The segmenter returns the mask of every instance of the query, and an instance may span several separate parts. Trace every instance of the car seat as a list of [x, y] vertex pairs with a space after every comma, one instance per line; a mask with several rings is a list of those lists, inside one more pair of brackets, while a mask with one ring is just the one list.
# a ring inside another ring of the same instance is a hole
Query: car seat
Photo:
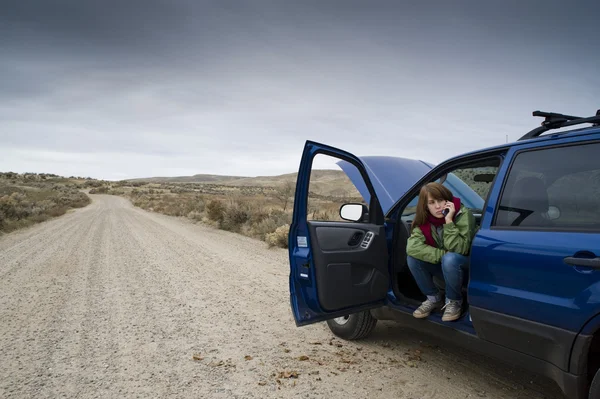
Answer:
[[512, 226], [520, 226], [524, 227], [533, 226], [545, 226], [549, 224], [549, 220], [543, 216], [548, 213], [549, 205], [548, 194], [544, 183], [541, 178], [533, 177], [526, 177], [517, 181], [514, 185], [512, 191], [509, 196], [508, 206], [513, 209], [518, 210], [520, 214], [509, 224]]

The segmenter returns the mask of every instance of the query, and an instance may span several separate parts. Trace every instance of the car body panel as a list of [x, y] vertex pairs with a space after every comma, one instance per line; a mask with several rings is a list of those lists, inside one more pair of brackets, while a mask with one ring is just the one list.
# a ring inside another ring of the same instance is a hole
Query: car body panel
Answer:
[[[361, 160], [368, 174], [384, 213], [387, 213], [394, 203], [423, 176], [432, 169], [434, 165], [422, 161], [398, 157], [382, 156], [362, 156], [364, 157], [356, 157]], [[370, 200], [370, 196], [363, 179], [356, 168], [346, 161], [341, 160], [337, 163], [346, 174], [355, 186], [367, 204]]]

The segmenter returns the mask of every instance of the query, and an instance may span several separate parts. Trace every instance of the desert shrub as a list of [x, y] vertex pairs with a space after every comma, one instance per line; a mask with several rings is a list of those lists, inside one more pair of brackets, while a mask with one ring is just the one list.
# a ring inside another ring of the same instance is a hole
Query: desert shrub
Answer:
[[170, 216], [181, 216], [183, 210], [182, 209], [183, 204], [179, 203], [176, 201], [171, 201], [167, 198], [162, 197], [153, 197], [153, 201], [155, 201], [155, 205], [153, 207], [155, 211], [161, 213], [166, 214]]
[[132, 196], [131, 198], [132, 202], [134, 205], [143, 209], [147, 209], [148, 208], [149, 200], [148, 196], [145, 194], [138, 192], [137, 194]]
[[122, 189], [118, 188], [114, 188], [110, 190], [109, 190], [108, 194], [114, 195], [117, 196], [123, 196], [125, 193], [126, 192]]
[[5, 195], [0, 198], [0, 214], [6, 219], [16, 218], [16, 202], [11, 195]]
[[249, 209], [249, 217], [248, 224], [251, 225], [257, 225], [261, 223], [265, 220], [269, 218], [269, 212], [264, 209], [265, 208], [260, 207], [258, 208]]
[[79, 208], [84, 207], [90, 204], [91, 202], [90, 198], [84, 193], [82, 192], [77, 191], [72, 197], [70, 204], [71, 207], [75, 208]]
[[288, 236], [290, 225], [286, 224], [279, 227], [272, 233], [266, 233], [265, 240], [269, 247], [273, 247], [288, 248]]
[[93, 188], [88, 192], [91, 194], [107, 194], [109, 191], [109, 187], [105, 186], [101, 186], [101, 187]]
[[286, 224], [291, 224], [292, 216], [292, 214], [278, 209], [274, 209], [269, 212], [269, 216], [268, 217], [274, 221], [279, 226]]
[[272, 233], [277, 229], [278, 225], [275, 220], [268, 217], [257, 223], [249, 225], [247, 229], [245, 229], [244, 234], [251, 237], [260, 239], [264, 241], [266, 239], [266, 235]]
[[198, 196], [194, 196], [192, 202], [194, 205], [193, 211], [202, 212], [204, 212], [205, 208], [205, 201], [202, 197]]
[[326, 210], [319, 210], [315, 209], [312, 213], [308, 215], [310, 220], [323, 221], [331, 221], [336, 220], [336, 218], [337, 214], [335, 212]]
[[223, 221], [225, 211], [225, 207], [223, 203], [219, 200], [210, 200], [206, 205], [206, 213], [209, 220], [219, 222]]
[[[101, 181], [95, 180], [86, 180], [86, 182], [82, 185], [86, 188], [91, 188], [89, 187], [97, 188], [102, 186], [105, 184]], [[89, 179], [88, 177], [87, 179]]]
[[202, 198], [198, 196], [183, 195], [178, 198], [184, 203], [185, 214], [194, 213], [202, 213], [205, 208], [205, 204]]
[[243, 224], [249, 220], [250, 216], [248, 210], [242, 205], [238, 202], [235, 202], [226, 207], [223, 213], [223, 218], [221, 224], [221, 229], [232, 231], [239, 232]]
[[[30, 182], [23, 181], [20, 176], [17, 187], [9, 185], [4, 182], [0, 189], [0, 231], [8, 232], [23, 227], [46, 220], [52, 217], [63, 215], [68, 209], [83, 207], [90, 203], [89, 197], [68, 184], [59, 184], [54, 181], [69, 183], [64, 179], [59, 179], [52, 175], [42, 175], [28, 174], [27, 178]], [[46, 176], [43, 180], [40, 176]]]
[[32, 205], [25, 194], [20, 192], [15, 192], [11, 194], [3, 196], [0, 200], [0, 212], [2, 212], [5, 218], [9, 220], [9, 219], [20, 220], [25, 218], [31, 214], [31, 209]]

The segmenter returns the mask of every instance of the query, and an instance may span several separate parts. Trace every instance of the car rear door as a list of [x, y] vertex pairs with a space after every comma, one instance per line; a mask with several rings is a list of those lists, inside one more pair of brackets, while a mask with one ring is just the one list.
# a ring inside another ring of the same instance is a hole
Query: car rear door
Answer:
[[549, 362], [565, 371], [569, 370], [569, 356], [575, 337], [585, 323], [597, 314], [600, 304], [600, 231], [600, 137], [583, 137], [555, 140], [552, 146], [542, 146], [532, 143], [512, 148], [507, 157], [512, 161], [504, 165], [498, 179], [502, 183], [494, 187], [482, 226], [474, 241], [472, 249], [469, 291], [469, 304], [474, 327], [481, 338]]
[[[294, 213], [289, 233], [290, 287], [290, 298], [293, 313], [297, 326], [310, 324], [382, 305], [385, 301], [390, 284], [388, 265], [388, 252], [383, 213], [365, 167], [357, 157], [347, 152], [315, 142], [307, 141], [304, 149], [298, 174], [294, 202]], [[324, 154], [336, 158], [347, 167], [349, 163], [361, 174], [364, 187], [359, 188], [368, 207], [368, 214], [363, 221], [352, 222], [344, 221], [323, 221], [309, 220], [308, 203], [310, 177], [314, 158], [318, 154]]]

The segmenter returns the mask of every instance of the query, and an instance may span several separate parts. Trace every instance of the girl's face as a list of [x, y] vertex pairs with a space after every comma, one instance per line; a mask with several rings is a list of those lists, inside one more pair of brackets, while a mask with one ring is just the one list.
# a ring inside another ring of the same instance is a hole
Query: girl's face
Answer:
[[447, 201], [446, 201], [442, 199], [435, 199], [431, 197], [431, 194], [428, 194], [428, 200], [427, 205], [429, 213], [433, 216], [437, 218], [444, 218], [444, 216], [442, 212]]

